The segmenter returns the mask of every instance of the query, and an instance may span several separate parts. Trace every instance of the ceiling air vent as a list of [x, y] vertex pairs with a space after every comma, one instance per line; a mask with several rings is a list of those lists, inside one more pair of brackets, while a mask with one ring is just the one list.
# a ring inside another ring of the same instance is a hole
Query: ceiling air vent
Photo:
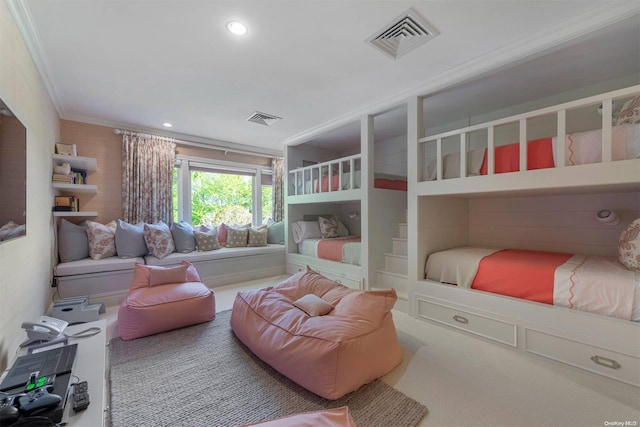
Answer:
[[385, 28], [377, 32], [366, 41], [373, 46], [394, 59], [398, 58], [431, 39], [439, 34], [433, 27], [427, 24], [414, 10], [410, 9], [389, 23]]
[[283, 118], [269, 114], [255, 111], [249, 118], [245, 119], [250, 122], [256, 123], [261, 125], [270, 126]]

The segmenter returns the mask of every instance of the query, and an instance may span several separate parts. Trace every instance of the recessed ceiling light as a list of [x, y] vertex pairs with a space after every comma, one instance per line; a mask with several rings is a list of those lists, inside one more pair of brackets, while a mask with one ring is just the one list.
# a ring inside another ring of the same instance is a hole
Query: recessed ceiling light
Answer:
[[248, 30], [246, 26], [243, 24], [239, 22], [235, 21], [231, 21], [226, 24], [227, 29], [232, 33], [236, 35], [242, 35], [246, 34]]
[[164, 126], [168, 128], [171, 128], [173, 125], [170, 123], [167, 122], [163, 123], [163, 127]]

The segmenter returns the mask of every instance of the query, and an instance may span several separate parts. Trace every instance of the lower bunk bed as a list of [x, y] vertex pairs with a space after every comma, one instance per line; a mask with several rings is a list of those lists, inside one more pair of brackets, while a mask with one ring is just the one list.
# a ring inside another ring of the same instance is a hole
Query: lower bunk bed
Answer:
[[549, 252], [470, 247], [462, 247], [430, 254], [426, 262], [425, 279], [418, 282], [414, 297], [414, 309], [417, 317], [453, 327], [494, 341], [527, 353], [545, 357], [640, 387], [640, 277], [640, 273], [627, 269], [613, 257], [584, 256]]

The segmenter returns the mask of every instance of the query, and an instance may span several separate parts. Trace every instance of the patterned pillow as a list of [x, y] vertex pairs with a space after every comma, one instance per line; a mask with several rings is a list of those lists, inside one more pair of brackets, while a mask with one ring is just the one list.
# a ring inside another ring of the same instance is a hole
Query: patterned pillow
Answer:
[[258, 247], [267, 246], [268, 229], [264, 226], [265, 227], [253, 228], [248, 228], [248, 242], [247, 246], [252, 247]]
[[322, 238], [334, 238], [339, 236], [338, 231], [338, 219], [334, 216], [330, 218], [318, 217], [318, 222], [320, 229]]
[[151, 224], [144, 223], [144, 238], [147, 246], [152, 255], [158, 258], [163, 258], [175, 251], [175, 248], [171, 232], [168, 226], [160, 220], [159, 223]]
[[103, 224], [88, 220], [86, 223], [86, 229], [89, 247], [89, 254], [91, 258], [96, 260], [116, 256], [115, 235], [117, 224], [115, 220], [103, 225]]
[[243, 228], [238, 228], [227, 226], [227, 242], [226, 247], [232, 248], [233, 247], [247, 247], [248, 228], [242, 227]]
[[631, 124], [640, 123], [640, 94], [634, 98], [626, 102], [623, 106], [618, 116], [616, 123], [617, 126]]
[[629, 269], [640, 273], [640, 218], [638, 218], [629, 225], [620, 235], [618, 249], [618, 261]]
[[218, 234], [217, 227], [213, 227], [211, 230], [207, 231], [194, 230], [193, 234], [194, 234], [197, 246], [197, 251], [209, 251], [219, 249], [221, 248], [220, 244], [218, 240]]

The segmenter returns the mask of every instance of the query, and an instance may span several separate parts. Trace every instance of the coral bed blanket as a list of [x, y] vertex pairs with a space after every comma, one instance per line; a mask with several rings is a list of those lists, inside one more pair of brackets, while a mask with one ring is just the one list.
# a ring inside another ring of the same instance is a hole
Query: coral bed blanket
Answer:
[[548, 252], [509, 249], [499, 250], [476, 248], [457, 248], [432, 254], [427, 261], [426, 278], [463, 287], [584, 311], [635, 321], [640, 320], [640, 274], [625, 268], [613, 257], [590, 256]]
[[339, 238], [323, 239], [318, 242], [317, 251], [318, 258], [341, 262], [343, 261], [343, 246], [347, 243], [358, 242], [362, 241], [360, 236], [355, 237], [343, 237]]

